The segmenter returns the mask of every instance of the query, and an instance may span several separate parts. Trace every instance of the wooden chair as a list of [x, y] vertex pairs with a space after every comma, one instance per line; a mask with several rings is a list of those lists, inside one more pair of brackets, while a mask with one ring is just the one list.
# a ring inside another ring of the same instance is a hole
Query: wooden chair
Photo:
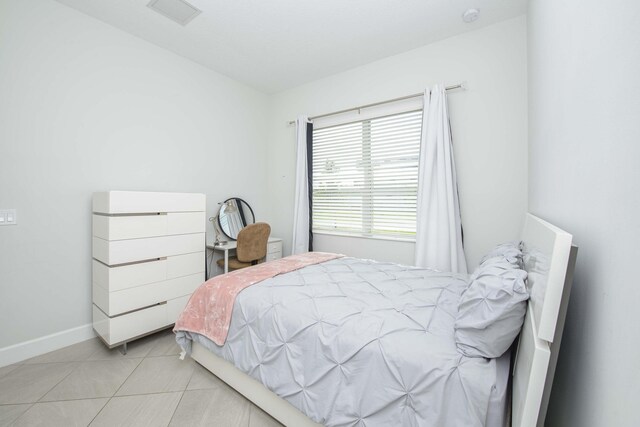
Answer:
[[[267, 244], [271, 229], [269, 224], [263, 222], [259, 222], [245, 227], [238, 233], [237, 241], [236, 256], [228, 258], [228, 271], [249, 267], [256, 264], [262, 259], [266, 257], [267, 251]], [[224, 269], [225, 266], [224, 259], [217, 260], [217, 265]]]

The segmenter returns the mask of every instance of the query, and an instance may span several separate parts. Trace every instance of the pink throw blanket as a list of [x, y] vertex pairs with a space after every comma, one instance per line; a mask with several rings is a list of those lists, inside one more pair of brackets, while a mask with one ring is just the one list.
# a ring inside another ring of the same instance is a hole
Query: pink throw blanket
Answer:
[[344, 256], [342, 255], [319, 252], [310, 252], [303, 254], [291, 256], [213, 277], [200, 286], [193, 294], [175, 324], [174, 331], [185, 331], [197, 333], [205, 336], [219, 345], [223, 345], [226, 340], [230, 324], [233, 306], [237, 295], [244, 289], [263, 280], [285, 273], [300, 269], [306, 266], [320, 263]]

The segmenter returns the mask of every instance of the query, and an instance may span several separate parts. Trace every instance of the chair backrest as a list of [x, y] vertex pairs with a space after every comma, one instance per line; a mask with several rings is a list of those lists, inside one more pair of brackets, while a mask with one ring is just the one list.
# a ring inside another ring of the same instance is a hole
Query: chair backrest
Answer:
[[267, 253], [267, 244], [271, 229], [269, 224], [262, 222], [258, 222], [244, 227], [239, 233], [237, 239], [237, 247], [236, 251], [237, 259], [242, 262], [251, 262], [256, 261], [265, 257]]

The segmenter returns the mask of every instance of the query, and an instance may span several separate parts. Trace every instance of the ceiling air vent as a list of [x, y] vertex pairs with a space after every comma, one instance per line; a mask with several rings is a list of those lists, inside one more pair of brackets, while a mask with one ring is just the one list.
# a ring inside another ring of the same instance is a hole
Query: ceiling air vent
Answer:
[[148, 3], [148, 7], [168, 18], [184, 26], [202, 12], [200, 10], [183, 0], [152, 0]]

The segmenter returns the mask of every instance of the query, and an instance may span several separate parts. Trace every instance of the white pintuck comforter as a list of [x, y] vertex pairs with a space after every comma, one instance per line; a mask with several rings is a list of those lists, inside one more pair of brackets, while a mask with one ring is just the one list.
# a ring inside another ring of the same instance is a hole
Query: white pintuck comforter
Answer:
[[459, 299], [467, 284], [465, 275], [453, 275], [394, 264], [349, 258], [340, 258], [274, 277], [245, 289], [237, 297], [227, 340], [224, 346], [219, 346], [201, 335], [178, 331], [177, 340], [183, 348], [190, 349], [190, 339], [196, 340], [262, 383], [317, 422], [330, 426], [480, 426], [485, 423], [491, 393], [496, 381], [496, 365], [494, 360], [465, 357], [457, 351], [454, 338], [454, 323]]

